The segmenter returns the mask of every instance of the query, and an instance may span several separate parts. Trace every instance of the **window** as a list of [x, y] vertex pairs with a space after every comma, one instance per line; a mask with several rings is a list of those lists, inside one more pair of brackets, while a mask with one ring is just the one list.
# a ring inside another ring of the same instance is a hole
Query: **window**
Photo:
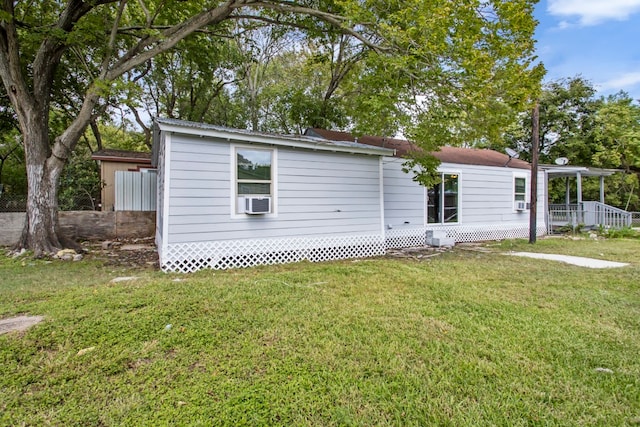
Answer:
[[514, 177], [514, 202], [526, 202], [527, 197], [526, 178], [524, 177]]
[[[274, 150], [266, 149], [258, 149], [237, 147], [235, 150], [235, 180], [236, 212], [237, 214], [245, 212], [245, 199], [248, 197], [273, 197], [274, 193]], [[273, 205], [271, 204], [270, 212], [273, 212]]]
[[459, 178], [457, 174], [442, 174], [440, 178], [440, 182], [428, 189], [427, 198], [428, 216], [427, 223], [456, 223], [459, 221], [458, 214], [458, 208]]

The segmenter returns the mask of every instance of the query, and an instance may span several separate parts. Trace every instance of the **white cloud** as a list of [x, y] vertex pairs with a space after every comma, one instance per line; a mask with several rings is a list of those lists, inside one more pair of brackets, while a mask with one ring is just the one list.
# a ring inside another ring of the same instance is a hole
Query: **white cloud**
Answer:
[[640, 11], [640, 0], [548, 0], [548, 5], [547, 10], [551, 15], [563, 17], [578, 16], [580, 24], [584, 26], [595, 25], [608, 20], [625, 20], [631, 15]]
[[640, 84], [640, 72], [630, 72], [597, 84], [602, 90], [628, 90], [633, 87]]

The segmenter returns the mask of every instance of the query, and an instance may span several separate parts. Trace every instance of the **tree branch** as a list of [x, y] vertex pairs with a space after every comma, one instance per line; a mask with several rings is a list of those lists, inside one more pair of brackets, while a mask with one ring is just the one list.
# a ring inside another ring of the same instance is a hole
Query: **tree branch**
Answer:
[[127, 106], [134, 115], [135, 119], [137, 123], [142, 129], [145, 136], [144, 143], [148, 148], [152, 148], [151, 140], [152, 136], [151, 131], [148, 126], [144, 123], [137, 110], [132, 104], [127, 104]]
[[242, 0], [230, 0], [213, 9], [207, 10], [193, 17], [182, 23], [167, 29], [158, 36], [151, 36], [142, 40], [125, 54], [120, 60], [116, 62], [111, 70], [107, 72], [104, 78], [109, 81], [114, 80], [133, 68], [142, 64], [155, 56], [172, 48], [180, 41], [197, 30], [204, 26], [218, 23], [226, 20], [235, 9], [231, 6], [237, 3], [242, 3]]
[[[4, 83], [7, 95], [15, 109], [21, 124], [25, 122], [26, 115], [27, 113], [23, 107], [29, 108], [36, 104], [33, 97], [30, 93], [22, 72], [17, 31], [14, 18], [15, 13], [13, 0], [4, 0], [2, 6], [2, 11], [13, 18], [8, 21], [4, 20], [0, 21], [0, 77]], [[19, 99], [23, 99], [26, 106], [16, 101]]]
[[118, 25], [122, 17], [127, 0], [120, 0], [120, 3], [114, 21], [106, 51], [102, 63], [100, 73], [101, 77], [107, 72], [109, 63], [113, 52], [115, 48], [116, 39], [118, 32]]
[[[66, 41], [55, 35], [55, 30], [50, 35], [43, 40], [36, 54], [33, 64], [33, 93], [35, 97], [35, 101], [40, 104], [40, 108], [46, 110], [49, 100], [43, 99], [42, 94], [48, 94], [54, 78], [55, 72], [66, 47]], [[95, 7], [93, 3], [86, 3], [81, 0], [69, 0], [66, 6], [54, 27], [67, 33], [72, 31], [76, 22]], [[98, 4], [105, 4], [117, 0], [106, 0], [95, 2]]]
[[[355, 38], [371, 49], [377, 52], [382, 52], [386, 50], [378, 44], [373, 42], [367, 38], [361, 33], [343, 24], [346, 20], [344, 17], [334, 14], [316, 9], [299, 6], [290, 5], [285, 3], [275, 2], [267, 2], [257, 1], [247, 5], [248, 7], [269, 9], [285, 13], [289, 13], [297, 15], [306, 15], [315, 17], [333, 26], [342, 32]], [[369, 26], [372, 24], [364, 23], [360, 24], [364, 26]]]

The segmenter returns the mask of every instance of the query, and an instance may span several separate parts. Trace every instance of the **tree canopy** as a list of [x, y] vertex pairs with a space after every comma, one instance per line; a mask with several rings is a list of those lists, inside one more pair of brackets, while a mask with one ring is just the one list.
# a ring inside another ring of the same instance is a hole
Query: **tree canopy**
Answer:
[[[566, 157], [572, 165], [620, 169], [622, 172], [607, 179], [606, 195], [607, 203], [623, 208], [640, 209], [640, 201], [638, 197], [640, 169], [640, 106], [627, 94], [622, 92], [605, 97], [597, 97], [595, 88], [592, 83], [580, 76], [549, 82], [544, 86], [540, 99], [540, 159], [542, 163], [552, 164], [556, 158]], [[531, 118], [529, 114], [522, 114], [518, 125], [511, 128], [505, 139], [509, 146], [521, 152], [525, 159], [530, 159]], [[597, 181], [591, 182], [587, 180], [583, 186], [583, 191], [587, 197], [597, 200], [599, 190]], [[552, 183], [550, 193], [552, 199], [563, 200], [565, 190], [564, 183]]]

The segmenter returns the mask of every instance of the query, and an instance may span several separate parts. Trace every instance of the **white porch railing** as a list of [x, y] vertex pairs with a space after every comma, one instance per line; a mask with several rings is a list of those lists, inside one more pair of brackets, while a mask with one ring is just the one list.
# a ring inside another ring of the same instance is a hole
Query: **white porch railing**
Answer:
[[598, 202], [589, 201], [578, 204], [551, 204], [549, 207], [549, 219], [548, 224], [550, 233], [553, 226], [562, 226], [567, 225], [575, 227], [579, 225], [583, 225], [588, 227], [599, 226], [606, 228], [617, 228], [628, 227], [632, 225], [632, 213], [627, 211]]

